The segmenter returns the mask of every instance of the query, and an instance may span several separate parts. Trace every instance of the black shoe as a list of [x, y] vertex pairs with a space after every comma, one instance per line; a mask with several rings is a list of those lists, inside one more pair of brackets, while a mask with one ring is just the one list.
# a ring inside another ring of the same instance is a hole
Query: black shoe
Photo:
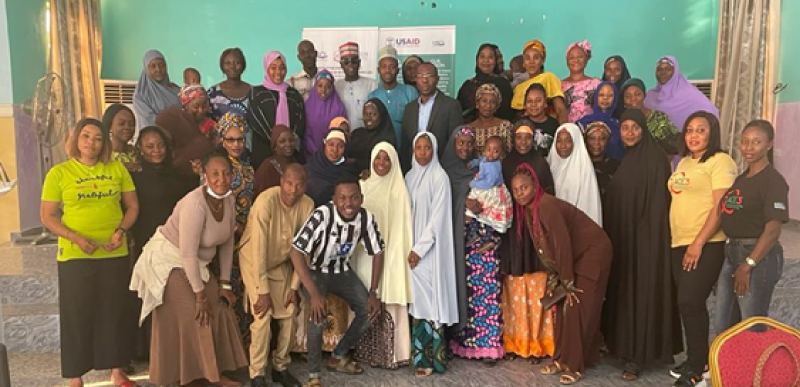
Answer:
[[674, 383], [673, 387], [705, 387], [708, 385], [702, 375], [699, 375], [690, 370], [685, 369], [683, 375]]
[[669, 373], [673, 378], [678, 379], [689, 369], [688, 361], [684, 361], [684, 362], [677, 366], [671, 369], [670, 369]]
[[[671, 369], [669, 372], [672, 377], [678, 380], [685, 372], [690, 371], [690, 367], [687, 360], [679, 365]], [[704, 365], [704, 371], [702, 376], [705, 378], [709, 378], [710, 377], [708, 365]]]
[[270, 387], [270, 385], [266, 380], [264, 376], [257, 376], [251, 380], [251, 387]]
[[301, 383], [287, 370], [283, 371], [278, 371], [272, 370], [272, 382], [280, 384], [285, 387], [301, 387]]

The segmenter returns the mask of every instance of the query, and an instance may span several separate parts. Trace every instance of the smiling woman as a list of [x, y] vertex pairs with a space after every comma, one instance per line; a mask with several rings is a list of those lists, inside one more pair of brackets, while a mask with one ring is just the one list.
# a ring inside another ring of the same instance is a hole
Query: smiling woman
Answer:
[[[48, 173], [42, 189], [41, 218], [43, 225], [59, 236], [58, 261], [61, 331], [62, 376], [73, 379], [70, 385], [78, 385], [82, 376], [90, 370], [113, 368], [112, 377], [116, 385], [129, 380], [120, 367], [128, 365], [131, 359], [129, 348], [136, 320], [125, 310], [130, 303], [127, 285], [129, 269], [127, 233], [138, 217], [138, 202], [134, 185], [128, 172], [120, 162], [110, 161], [111, 145], [108, 129], [98, 119], [86, 118], [78, 122], [68, 141], [67, 147], [70, 159], [53, 167]], [[96, 348], [92, 352], [85, 348]]]

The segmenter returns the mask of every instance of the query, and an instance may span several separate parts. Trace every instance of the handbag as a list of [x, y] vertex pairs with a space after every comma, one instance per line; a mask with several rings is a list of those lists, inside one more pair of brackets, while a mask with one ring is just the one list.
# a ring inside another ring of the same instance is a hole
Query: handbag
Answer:
[[568, 292], [566, 288], [561, 282], [548, 294], [544, 296], [540, 299], [540, 303], [544, 310], [548, 310], [555, 305], [562, 303], [566, 298]]

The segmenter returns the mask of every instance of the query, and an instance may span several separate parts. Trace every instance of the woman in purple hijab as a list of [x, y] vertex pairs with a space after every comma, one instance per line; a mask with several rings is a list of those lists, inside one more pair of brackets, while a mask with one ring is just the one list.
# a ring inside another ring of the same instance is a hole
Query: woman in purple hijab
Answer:
[[644, 103], [645, 107], [652, 110], [660, 110], [667, 114], [677, 128], [683, 128], [686, 120], [691, 114], [697, 111], [707, 111], [718, 117], [718, 110], [713, 104], [703, 93], [687, 80], [680, 70], [677, 60], [672, 56], [664, 56], [659, 59], [656, 69], [656, 78], [658, 82], [656, 87], [648, 91]]
[[318, 149], [322, 147], [323, 140], [328, 133], [331, 120], [337, 117], [346, 116], [346, 110], [339, 96], [334, 89], [334, 77], [330, 71], [323, 69], [316, 74], [313, 83], [313, 87], [305, 103], [306, 121], [305, 144], [305, 151], [306, 160], [310, 160], [312, 155], [316, 153]]

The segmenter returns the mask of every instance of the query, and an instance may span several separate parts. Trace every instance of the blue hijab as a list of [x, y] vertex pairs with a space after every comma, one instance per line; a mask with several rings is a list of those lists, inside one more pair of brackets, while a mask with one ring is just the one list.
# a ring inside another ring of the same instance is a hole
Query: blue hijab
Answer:
[[[577, 123], [581, 128], [584, 133], [590, 124], [599, 121], [605, 123], [611, 131], [611, 135], [606, 146], [606, 155], [611, 158], [618, 160], [622, 159], [624, 152], [620, 131], [620, 122], [614, 115], [616, 109], [619, 103], [620, 97], [620, 93], [614, 84], [608, 81], [603, 81], [597, 87], [594, 92], [593, 99], [593, 113], [580, 119]], [[605, 85], [609, 85], [614, 90], [614, 97], [611, 107], [604, 111], [600, 108], [598, 102], [599, 92]]]

